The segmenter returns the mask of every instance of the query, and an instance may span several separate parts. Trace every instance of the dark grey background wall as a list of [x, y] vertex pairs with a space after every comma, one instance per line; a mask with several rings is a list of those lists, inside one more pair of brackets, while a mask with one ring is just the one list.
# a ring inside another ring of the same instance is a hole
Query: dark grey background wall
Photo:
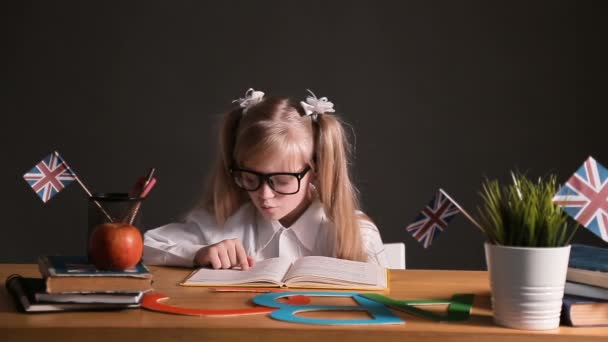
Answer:
[[[405, 241], [409, 268], [484, 269], [483, 236], [461, 216], [426, 251], [403, 230], [440, 185], [472, 212], [479, 203], [477, 194], [484, 176], [508, 180], [509, 170], [520, 168], [534, 177], [554, 172], [562, 182], [590, 155], [608, 166], [608, 149], [605, 142], [605, 57], [600, 50], [606, 39], [594, 17], [599, 13], [595, 3], [578, 1], [305, 1], [69, 1], [17, 2], [3, 5], [2, 152], [0, 209], [2, 214], [0, 262], [32, 262], [37, 255], [52, 253], [68, 254], [85, 253], [87, 198], [75, 183], [44, 206], [20, 177], [52, 149], [57, 149], [93, 191], [123, 192], [150, 167], [156, 167], [159, 182], [143, 209], [145, 229], [175, 220], [195, 203], [213, 156], [216, 123], [221, 113], [250, 86], [270, 94], [305, 98], [305, 87], [329, 97], [356, 132], [356, 149], [353, 172], [362, 195], [364, 210], [376, 221], [386, 242]], [[601, 244], [597, 237], [582, 229], [575, 241]]]

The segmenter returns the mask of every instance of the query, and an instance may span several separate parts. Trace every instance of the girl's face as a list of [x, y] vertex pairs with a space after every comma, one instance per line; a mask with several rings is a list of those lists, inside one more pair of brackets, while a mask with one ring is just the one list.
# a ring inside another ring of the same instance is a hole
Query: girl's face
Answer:
[[299, 182], [299, 189], [297, 193], [293, 194], [282, 194], [279, 192], [293, 192], [297, 187], [297, 177], [286, 175], [276, 175], [269, 178], [265, 175], [276, 173], [297, 173], [301, 175], [309, 167], [307, 163], [300, 162], [295, 164], [289, 163], [284, 158], [276, 157], [261, 163], [244, 164], [243, 168], [257, 173], [263, 175], [261, 177], [252, 173], [244, 172], [240, 174], [241, 182], [247, 184], [255, 184], [263, 177], [260, 187], [254, 191], [248, 191], [248, 195], [253, 203], [263, 216], [270, 220], [279, 220], [283, 226], [287, 227], [294, 223], [306, 209], [310, 203], [311, 199], [309, 191], [311, 178], [313, 173], [310, 170], [303, 175]]

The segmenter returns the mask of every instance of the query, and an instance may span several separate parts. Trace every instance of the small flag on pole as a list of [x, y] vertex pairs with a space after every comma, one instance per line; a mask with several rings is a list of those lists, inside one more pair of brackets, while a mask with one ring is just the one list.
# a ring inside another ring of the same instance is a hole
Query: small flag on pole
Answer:
[[23, 176], [26, 181], [32, 188], [44, 203], [45, 203], [57, 194], [76, 179], [76, 176], [57, 152], [53, 152], [47, 156]]
[[553, 202], [562, 207], [564, 211], [585, 227], [604, 240], [608, 242], [608, 170], [593, 158], [589, 157], [579, 169], [567, 181], [554, 197]]
[[442, 232], [446, 229], [448, 225], [455, 215], [461, 212], [458, 207], [447, 195], [440, 189], [429, 203], [420, 213], [411, 224], [406, 227], [406, 231], [410, 233], [416, 240], [422, 244], [424, 248], [428, 248], [431, 244], [438, 236]]

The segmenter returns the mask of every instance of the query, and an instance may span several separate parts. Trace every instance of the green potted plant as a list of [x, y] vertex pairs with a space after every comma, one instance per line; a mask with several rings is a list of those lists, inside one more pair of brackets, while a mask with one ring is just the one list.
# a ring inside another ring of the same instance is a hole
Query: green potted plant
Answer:
[[486, 179], [483, 185], [481, 195], [483, 203], [478, 209], [480, 227], [487, 236], [488, 240], [485, 244], [486, 261], [489, 272], [495, 323], [503, 326], [520, 329], [539, 330], [553, 329], [559, 327], [559, 322], [570, 250], [570, 242], [579, 225], [569, 223], [566, 213], [558, 206], [552, 200], [558, 189], [555, 175], [533, 181], [519, 172], [512, 173], [512, 183], [502, 187], [498, 181]]

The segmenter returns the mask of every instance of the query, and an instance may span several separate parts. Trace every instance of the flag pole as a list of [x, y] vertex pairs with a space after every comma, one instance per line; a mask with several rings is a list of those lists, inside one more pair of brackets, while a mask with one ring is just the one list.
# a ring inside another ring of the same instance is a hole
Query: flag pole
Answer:
[[[91, 193], [88, 189], [79, 178], [77, 175], [70, 167], [64, 159], [60, 157], [59, 153], [56, 150], [52, 152], [65, 164], [66, 168], [70, 170], [73, 175], [75, 179], [82, 188], [91, 199], [93, 197]], [[110, 216], [97, 200], [93, 199], [93, 201], [96, 205], [102, 212], [108, 220], [112, 223], [114, 222], [113, 218]]]
[[449, 200], [464, 214], [466, 218], [470, 221], [479, 229], [485, 234], [485, 231], [479, 223], [465, 210], [442, 189], [440, 187], [439, 191]]

